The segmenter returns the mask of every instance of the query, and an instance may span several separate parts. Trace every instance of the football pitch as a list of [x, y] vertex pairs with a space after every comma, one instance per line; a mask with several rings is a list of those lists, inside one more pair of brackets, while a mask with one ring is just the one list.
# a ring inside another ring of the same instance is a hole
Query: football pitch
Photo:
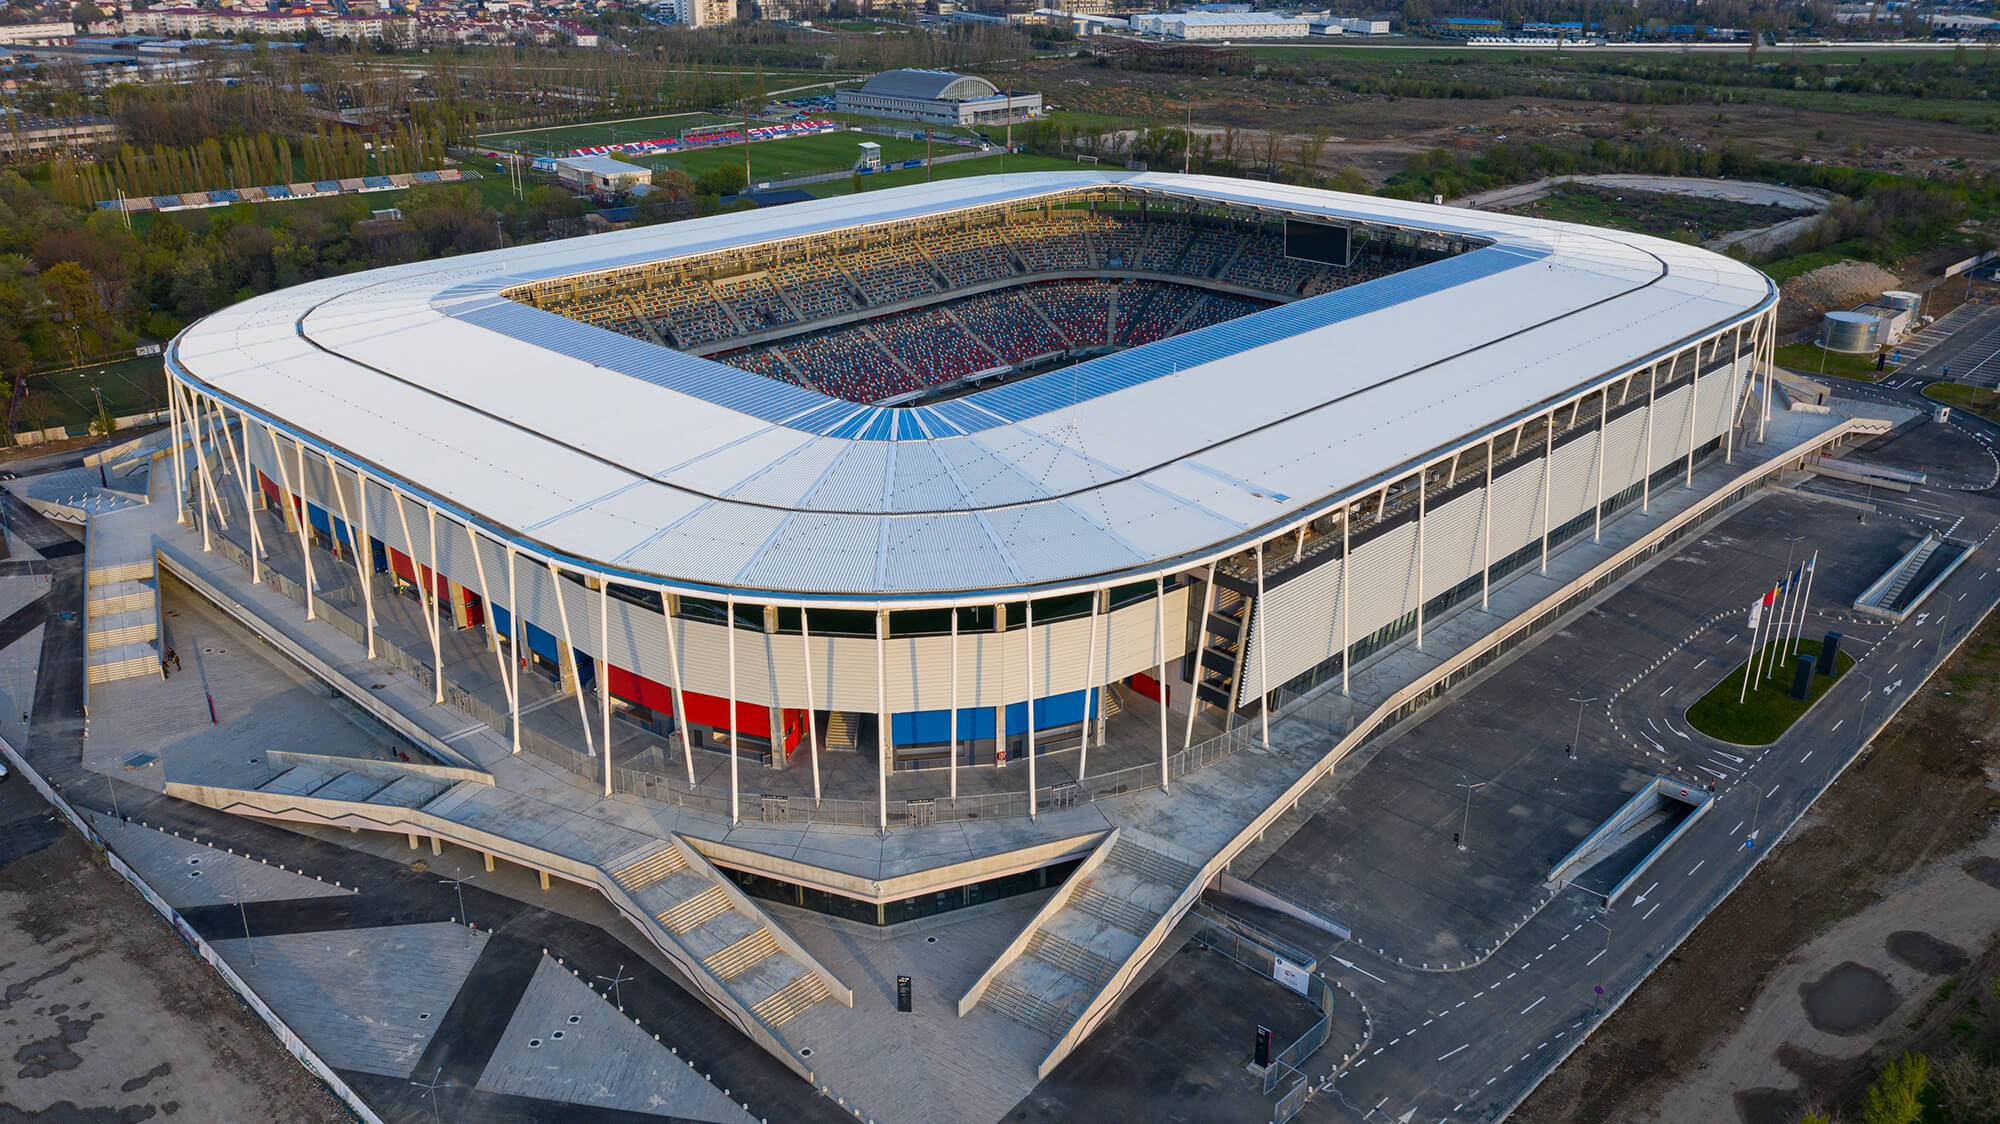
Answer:
[[[925, 142], [859, 133], [839, 132], [754, 143], [750, 150], [750, 170], [758, 183], [814, 173], [850, 170], [859, 158], [861, 142], [879, 143], [885, 164], [925, 156]], [[743, 146], [739, 144], [630, 159], [658, 170], [675, 169], [694, 177], [725, 163], [741, 165], [744, 155]], [[933, 144], [933, 153], [940, 156], [965, 151], [960, 145]]]
[[492, 149], [543, 155], [564, 153], [577, 148], [648, 140], [679, 135], [688, 129], [704, 125], [740, 124], [740, 120], [702, 112], [684, 112], [675, 114], [572, 125], [554, 126], [481, 135], [476, 139], [479, 145]]

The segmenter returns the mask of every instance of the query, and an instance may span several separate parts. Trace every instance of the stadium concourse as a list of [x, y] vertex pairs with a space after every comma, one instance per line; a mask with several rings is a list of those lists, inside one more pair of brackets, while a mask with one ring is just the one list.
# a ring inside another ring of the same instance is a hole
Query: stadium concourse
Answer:
[[[1799, 457], [1885, 427], [1862, 418], [1769, 410], [1775, 288], [1756, 270], [1702, 250], [1639, 235], [1276, 185], [1175, 175], [1087, 172], [986, 177], [852, 196], [331, 278], [238, 304], [191, 326], [168, 350], [176, 440], [199, 455], [172, 458], [180, 523], [157, 554], [269, 636], [326, 637], [326, 665], [392, 660], [424, 684], [415, 711], [448, 706], [479, 718], [386, 788], [321, 765], [271, 777], [169, 779], [168, 792], [245, 814], [433, 837], [597, 887], [743, 1032], [816, 1081], [854, 995], [753, 898], [885, 926], [1050, 887], [1050, 900], [963, 992], [958, 1017], [998, 1016], [1027, 1029], [1044, 1075], [1100, 1022], [1214, 874], [1345, 755], [1544, 628]], [[558, 764], [572, 785], [553, 795], [523, 760]], [[792, 1048], [795, 1018], [817, 1035], [818, 1061]], [[272, 582], [312, 621], [268, 609]]]

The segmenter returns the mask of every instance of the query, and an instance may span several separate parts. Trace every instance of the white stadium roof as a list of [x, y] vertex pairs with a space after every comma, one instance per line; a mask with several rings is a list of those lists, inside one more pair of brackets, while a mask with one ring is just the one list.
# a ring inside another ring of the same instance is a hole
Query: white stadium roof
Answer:
[[[1026, 174], [965, 179], [495, 251], [321, 280], [242, 302], [190, 327], [169, 352], [178, 372], [216, 395], [534, 549], [646, 581], [768, 594], [776, 600], [847, 595], [861, 600], [1054, 587], [1153, 574], [1228, 552], [1417, 460], [1769, 305], [1775, 290], [1757, 270], [1703, 250], [1641, 235], [1226, 178], [1108, 172]], [[1490, 239], [1489, 247], [942, 404], [902, 410], [855, 405], [559, 317], [496, 295], [512, 285], [875, 223], [1108, 187]]]

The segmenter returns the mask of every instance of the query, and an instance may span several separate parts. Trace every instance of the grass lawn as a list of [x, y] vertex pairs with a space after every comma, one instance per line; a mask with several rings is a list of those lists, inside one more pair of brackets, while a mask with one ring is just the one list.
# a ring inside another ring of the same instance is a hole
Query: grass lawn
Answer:
[[[1692, 727], [1709, 736], [1738, 745], [1758, 746], [1774, 742], [1855, 663], [1845, 650], [1838, 655], [1834, 675], [1814, 675], [1808, 689], [1808, 699], [1803, 701], [1790, 697], [1794, 661], [1780, 657], [1775, 650], [1786, 641], [1771, 641], [1759, 660], [1758, 681], [1752, 684], [1746, 700], [1739, 705], [1738, 699], [1748, 662], [1738, 668], [1688, 709], [1685, 716]], [[1819, 640], [1799, 639], [1796, 654], [1819, 655]], [[1769, 678], [1764, 677], [1763, 661], [1770, 660], [1776, 664]]]
[[30, 394], [45, 394], [53, 414], [47, 425], [83, 430], [97, 414], [93, 385], [101, 391], [105, 405], [116, 418], [165, 408], [165, 383], [162, 357], [154, 356], [120, 360], [31, 376], [28, 385]]
[[590, 146], [646, 140], [678, 135], [686, 129], [702, 125], [729, 123], [733, 120], [707, 113], [690, 111], [681, 113], [586, 124], [562, 125], [482, 135], [477, 138], [478, 146], [543, 154]]
[[[841, 132], [754, 143], [750, 149], [751, 171], [759, 182], [813, 173], [851, 169], [860, 155], [859, 143], [869, 141], [881, 145], [884, 162], [924, 157], [926, 144], [920, 139], [913, 141], [865, 134]], [[743, 164], [743, 146], [739, 144], [636, 159], [655, 170], [676, 168], [694, 178], [721, 164]], [[934, 156], [964, 151], [960, 146], [945, 143], [932, 144]]]
[[[996, 174], [1042, 171], [1076, 171], [1079, 167], [1072, 159], [1020, 154], [1008, 156], [997, 151], [989, 157], [939, 165], [932, 169], [917, 168], [861, 177], [863, 189], [870, 192], [926, 182], [927, 172], [932, 172], [937, 180]], [[803, 189], [819, 197], [851, 194], [854, 187], [854, 177], [848, 177], [821, 183], [805, 185]]]
[[1724, 233], [1772, 224], [1805, 213], [1792, 209], [1660, 193], [1563, 184], [1542, 199], [1512, 208], [1513, 213], [1625, 230], [1695, 242]]
[[1990, 420], [2000, 421], [2000, 394], [1993, 390], [1956, 383], [1931, 383], [1924, 387], [1923, 394], [1930, 399], [1955, 408], [1975, 413]]
[[1862, 355], [1827, 350], [1812, 342], [1797, 342], [1778, 346], [1774, 351], [1777, 364], [1813, 377], [1823, 375], [1865, 381], [1875, 381], [1879, 376], [1875, 368], [1876, 358], [1873, 354]]

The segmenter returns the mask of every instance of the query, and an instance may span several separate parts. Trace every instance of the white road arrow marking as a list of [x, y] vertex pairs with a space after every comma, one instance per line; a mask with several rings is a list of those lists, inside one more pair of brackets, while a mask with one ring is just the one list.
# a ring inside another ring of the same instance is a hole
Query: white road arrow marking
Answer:
[[1378, 982], [1387, 982], [1383, 978], [1374, 975], [1359, 967], [1350, 961], [1337, 957], [1331, 957], [1335, 962], [1349, 969], [1365, 976]]
[[1657, 880], [1653, 885], [1649, 887], [1636, 898], [1632, 903], [1636, 908], [1636, 905], [1644, 903], [1649, 895], [1658, 887], [1659, 883]]

